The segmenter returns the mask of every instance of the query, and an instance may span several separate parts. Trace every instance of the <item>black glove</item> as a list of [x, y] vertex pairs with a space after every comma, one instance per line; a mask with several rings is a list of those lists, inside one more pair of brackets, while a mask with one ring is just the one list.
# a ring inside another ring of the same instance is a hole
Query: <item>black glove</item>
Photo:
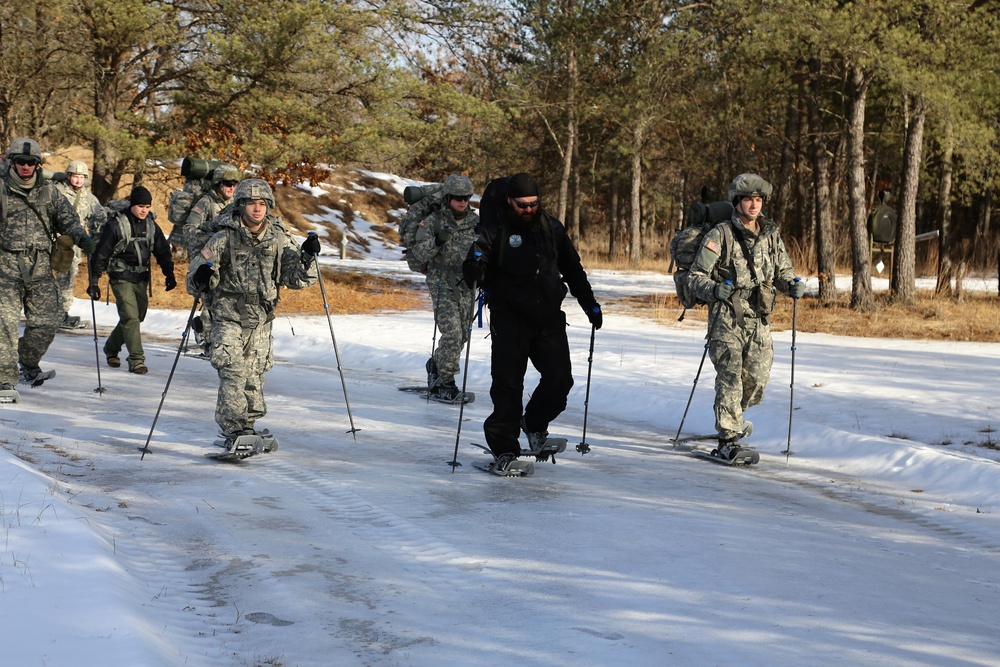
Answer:
[[91, 255], [94, 253], [98, 244], [98, 239], [87, 236], [80, 240], [79, 246], [84, 254]]
[[734, 285], [729, 281], [716, 283], [713, 293], [717, 301], [727, 301], [734, 291]]
[[806, 283], [800, 278], [795, 278], [794, 281], [789, 284], [789, 296], [794, 299], [798, 299], [802, 297], [806, 290]]
[[86, 291], [88, 295], [92, 300], [97, 301], [101, 299], [101, 293], [99, 285], [97, 282], [92, 282], [88, 287]]
[[584, 310], [590, 322], [596, 331], [602, 328], [603, 321], [603, 315], [600, 307], [595, 301], [594, 305]]
[[191, 279], [191, 286], [200, 293], [205, 291], [209, 288], [210, 282], [213, 273], [212, 266], [209, 262], [198, 267]]
[[464, 281], [471, 289], [477, 285], [481, 285], [483, 276], [483, 265], [477, 260], [466, 260], [463, 264], [462, 268]]
[[169, 292], [174, 289], [177, 285], [176, 279], [173, 274], [165, 275], [165, 291]]
[[301, 246], [301, 251], [303, 254], [315, 257], [320, 254], [321, 246], [318, 236], [315, 232], [310, 232], [309, 234]]
[[454, 234], [454, 230], [449, 227], [445, 226], [438, 231], [435, 236], [435, 241], [437, 246], [441, 246], [448, 242]]

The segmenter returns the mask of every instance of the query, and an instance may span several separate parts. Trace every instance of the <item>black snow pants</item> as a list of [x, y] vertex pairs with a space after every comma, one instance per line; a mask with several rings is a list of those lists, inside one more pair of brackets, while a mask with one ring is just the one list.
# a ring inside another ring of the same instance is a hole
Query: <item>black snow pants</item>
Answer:
[[546, 325], [540, 325], [516, 313], [491, 309], [491, 336], [492, 344], [491, 365], [492, 383], [490, 393], [494, 412], [484, 421], [484, 431], [487, 443], [494, 455], [509, 453], [517, 455], [520, 451], [519, 436], [525, 376], [529, 359], [540, 375], [540, 380], [522, 414], [529, 431], [545, 431], [550, 423], [565, 409], [569, 392], [573, 385], [571, 365], [566, 329], [565, 313], [559, 311]]

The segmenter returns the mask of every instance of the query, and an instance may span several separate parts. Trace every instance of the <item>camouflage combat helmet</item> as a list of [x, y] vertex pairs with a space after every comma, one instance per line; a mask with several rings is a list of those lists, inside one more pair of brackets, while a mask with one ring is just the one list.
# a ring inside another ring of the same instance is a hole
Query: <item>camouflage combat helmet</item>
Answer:
[[65, 171], [66, 175], [79, 174], [89, 177], [89, 170], [86, 164], [81, 161], [74, 160], [70, 162]]
[[442, 194], [446, 197], [450, 196], [463, 197], [467, 196], [471, 197], [474, 192], [472, 181], [466, 176], [458, 174], [451, 174], [445, 181], [442, 187]]
[[250, 201], [259, 199], [265, 201], [270, 209], [274, 208], [275, 204], [273, 192], [270, 186], [264, 180], [253, 178], [241, 181], [237, 186], [233, 196], [234, 206], [237, 208], [245, 207]]
[[29, 138], [17, 138], [11, 144], [6, 154], [7, 159], [11, 160], [18, 157], [31, 157], [36, 159], [40, 165], [45, 162], [41, 152], [40, 146], [37, 141]]
[[758, 195], [766, 202], [772, 191], [772, 185], [765, 180], [759, 175], [751, 173], [745, 173], [734, 178], [730, 186], [729, 193], [729, 197], [734, 207], [738, 205], [740, 201], [743, 197]]
[[213, 186], [217, 186], [224, 181], [232, 181], [241, 182], [243, 179], [243, 174], [238, 168], [230, 164], [221, 164], [213, 170], [212, 179]]

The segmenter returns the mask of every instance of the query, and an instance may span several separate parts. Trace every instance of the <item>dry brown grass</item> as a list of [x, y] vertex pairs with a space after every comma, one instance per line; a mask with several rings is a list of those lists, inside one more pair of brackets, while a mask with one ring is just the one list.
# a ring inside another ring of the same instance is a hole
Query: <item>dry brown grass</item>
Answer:
[[[426, 291], [413, 282], [401, 282], [357, 272], [332, 271], [323, 269], [323, 278], [330, 312], [336, 314], [372, 313], [386, 311], [402, 311], [425, 307], [427, 302]], [[170, 292], [163, 292], [163, 277], [157, 266], [153, 270], [153, 295], [150, 300], [150, 308], [190, 309], [194, 299], [184, 291], [183, 283], [187, 268], [186, 262], [180, 261], [175, 266], [175, 273], [180, 284], [177, 289]], [[322, 294], [319, 285], [300, 290], [282, 289], [277, 314], [324, 314]], [[78, 298], [86, 298], [86, 263], [83, 263], [73, 291]], [[106, 275], [102, 281], [102, 300], [108, 291]], [[109, 301], [114, 302], [113, 293]]]
[[[876, 295], [877, 309], [870, 313], [860, 313], [849, 309], [849, 294], [842, 294], [832, 305], [821, 305], [817, 299], [808, 297], [800, 299], [796, 319], [797, 331], [863, 337], [990, 342], [1000, 342], [1000, 296], [984, 294], [967, 294], [962, 302], [921, 292], [912, 305], [907, 306], [891, 303], [888, 293]], [[655, 295], [624, 300], [624, 304], [638, 311], [640, 315], [665, 324], [675, 324], [682, 308], [674, 295]], [[792, 325], [792, 305], [789, 299], [779, 296], [773, 315], [772, 330], [789, 330]], [[706, 308], [700, 307], [686, 312], [684, 325], [705, 326]]]

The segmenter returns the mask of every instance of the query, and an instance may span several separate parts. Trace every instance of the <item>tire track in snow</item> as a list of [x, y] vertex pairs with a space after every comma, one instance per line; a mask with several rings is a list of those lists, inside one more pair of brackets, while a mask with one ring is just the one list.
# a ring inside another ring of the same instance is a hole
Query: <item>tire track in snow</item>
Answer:
[[469, 556], [453, 546], [429, 535], [426, 530], [374, 505], [368, 500], [344, 488], [337, 482], [315, 473], [294, 466], [280, 459], [269, 459], [267, 468], [261, 467], [260, 475], [298, 486], [303, 497], [310, 497], [309, 502], [330, 518], [348, 526], [352, 533], [402, 561], [406, 567], [416, 562], [426, 569], [442, 569], [476, 573], [484, 571], [485, 561]]

